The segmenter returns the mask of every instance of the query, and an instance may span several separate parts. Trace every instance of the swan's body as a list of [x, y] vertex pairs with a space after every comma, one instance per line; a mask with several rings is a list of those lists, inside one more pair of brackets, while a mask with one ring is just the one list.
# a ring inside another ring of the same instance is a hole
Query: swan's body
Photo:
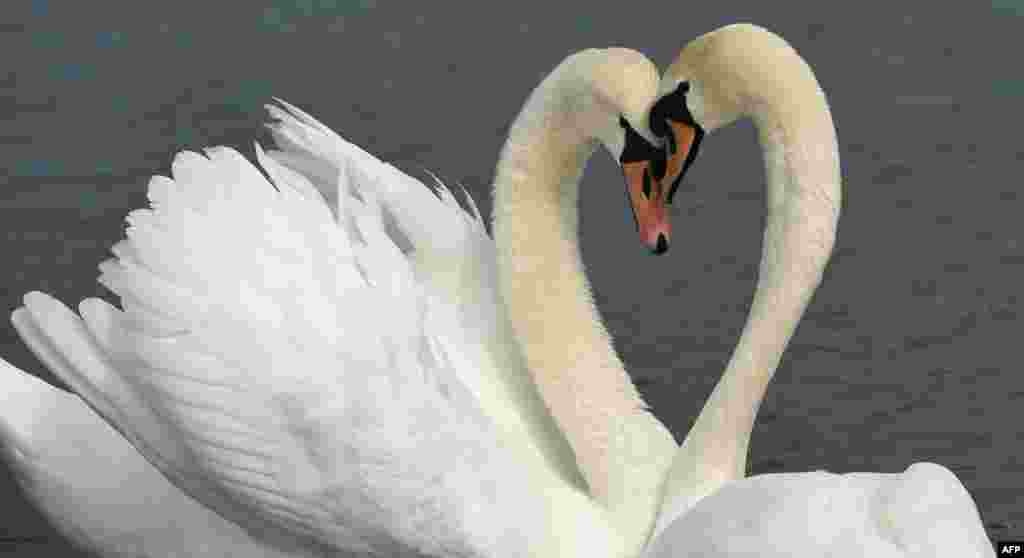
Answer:
[[[736, 24], [691, 41], [663, 77], [661, 89], [669, 102], [685, 102], [694, 126], [709, 132], [747, 115], [754, 120], [765, 156], [767, 214], [758, 283], [746, 325], [725, 371], [694, 424], [673, 463], [665, 488], [666, 504], [680, 497], [695, 502], [727, 482], [744, 477], [750, 435], [761, 400], [788, 342], [819, 283], [833, 247], [841, 202], [840, 168], [836, 135], [826, 99], [809, 67], [789, 45], [779, 37], [756, 27]], [[676, 143], [685, 143], [685, 122], [683, 131]], [[666, 175], [666, 181], [679, 178]]]
[[[631, 50], [586, 51], [567, 60], [535, 90], [511, 130], [495, 179], [495, 241], [444, 192], [440, 201], [425, 186], [352, 146], [298, 110], [276, 111], [279, 153], [259, 157], [280, 194], [234, 151], [220, 149], [176, 159], [173, 181], [157, 178], [149, 186], [154, 210], [133, 213], [127, 241], [119, 244], [100, 279], [121, 297], [125, 313], [93, 299], [80, 305], [82, 320], [52, 298], [32, 292], [14, 318], [20, 332], [41, 359], [130, 441], [134, 449], [71, 399], [22, 377], [17, 399], [6, 391], [0, 419], [6, 444], [43, 455], [60, 445], [32, 409], [34, 398], [67, 421], [82, 421], [76, 437], [101, 441], [113, 455], [141, 453], [145, 458], [107, 462], [109, 472], [138, 480], [140, 495], [157, 494], [171, 502], [169, 518], [208, 507], [231, 521], [211, 521], [208, 537], [227, 554], [330, 555], [343, 551], [470, 556], [638, 556], [660, 508], [656, 536], [646, 551], [653, 556], [698, 555], [707, 548], [742, 556], [744, 550], [730, 544], [738, 517], [747, 533], [791, 556], [822, 554], [796, 545], [805, 519], [827, 517], [870, 549], [873, 521], [914, 528], [919, 508], [895, 519], [863, 506], [876, 488], [886, 491], [886, 510], [912, 509], [920, 466], [895, 485], [880, 476], [777, 475], [742, 480], [753, 418], [779, 357], [818, 282], [832, 246], [840, 200], [837, 148], [831, 118], [812, 73], [782, 40], [753, 26], [731, 26], [695, 41], [661, 82], [664, 94], [690, 79], [693, 123], [711, 130], [747, 113], [755, 118], [767, 156], [769, 216], [757, 295], [739, 347], [682, 449], [645, 409], [593, 308], [576, 243], [576, 198], [583, 165], [599, 142], [616, 155], [626, 153], [620, 122], [644, 136], [658, 85], [653, 65]], [[103, 553], [115, 555], [109, 525], [61, 512], [61, 483], [85, 495], [93, 486], [69, 466], [73, 459], [101, 465], [107, 453], [69, 453], [32, 461], [12, 453], [16, 468], [39, 481], [29, 492], [45, 510]], [[626, 169], [642, 241], [661, 250], [668, 231], [662, 206], [668, 188], [656, 187], [652, 198], [637, 193], [642, 166]], [[981, 521], [959, 482], [946, 476], [937, 508], [953, 510], [951, 521], [975, 534]], [[670, 159], [668, 181], [681, 174], [686, 148]], [[820, 498], [836, 503], [831, 517], [813, 513]], [[693, 147], [684, 127], [673, 127], [675, 144]], [[195, 501], [156, 480], [157, 469]], [[126, 495], [124, 510], [147, 505]], [[896, 544], [893, 556], [914, 555]], [[61, 474], [37, 474], [50, 464]]]
[[[36, 354], [183, 492], [254, 535], [272, 554], [356, 552], [473, 556], [635, 556], [650, 532], [662, 472], [633, 484], [643, 488], [641, 521], [617, 508], [589, 498], [566, 440], [547, 412], [525, 368], [499, 297], [496, 264], [502, 248], [490, 242], [477, 215], [468, 214], [444, 191], [440, 200], [427, 187], [351, 145], [306, 114], [271, 110], [280, 121], [273, 131], [282, 152], [259, 156], [276, 189], [236, 152], [222, 148], [178, 156], [172, 168], [175, 180], [156, 177], [148, 190], [153, 209], [133, 212], [126, 240], [115, 247], [115, 259], [101, 265], [101, 281], [121, 298], [124, 313], [96, 299], [81, 303], [81, 319], [46, 294], [30, 293], [14, 319]], [[513, 130], [531, 129], [537, 140], [513, 132], [495, 182], [498, 193], [526, 187], [549, 193], [569, 184], [547, 182], [562, 176], [578, 180], [587, 157], [599, 141], [613, 151], [626, 149], [623, 124], [642, 130], [659, 81], [654, 65], [633, 50], [588, 50], [567, 59], [531, 96]], [[566, 162], [535, 148], [556, 123], [575, 129], [569, 151], [585, 155]], [[28, 447], [46, 440], [19, 425], [17, 414], [5, 411], [7, 444]], [[52, 492], [32, 491], [50, 511], [60, 508]], [[104, 552], [114, 552], [108, 536], [83, 537]], [[80, 435], [110, 438], [95, 422]], [[620, 477], [592, 481], [619, 490]], [[582, 471], [615, 470], [602, 463]], [[29, 413], [27, 402], [5, 401]], [[513, 530], [496, 518], [516, 518]], [[68, 418], [82, 411], [67, 405]]]
[[728, 483], [687, 510], [668, 510], [670, 516], [683, 511], [648, 547], [643, 558], [735, 558], [755, 556], [762, 558], [808, 558], [824, 556], [839, 558], [906, 558], [915, 557], [980, 558], [994, 555], [971, 498], [958, 479], [945, 467], [929, 463], [916, 463], [900, 474], [852, 473], [840, 475], [824, 472], [763, 474]]
[[[494, 229], [501, 293], [533, 378], [556, 420], [572, 445], [592, 496], [607, 508], [633, 548], [647, 540], [660, 497], [661, 481], [677, 446], [669, 431], [648, 411], [614, 349], [591, 298], [577, 242], [577, 199], [582, 169], [598, 143], [589, 129], [599, 129], [602, 125], [581, 126], [570, 121], [581, 118], [558, 111], [559, 103], [551, 101], [558, 82], [547, 82], [535, 91], [510, 133], [496, 172]], [[622, 92], [606, 91], [607, 104], [648, 103], [628, 110], [646, 115], [657, 88], [657, 76], [649, 62], [636, 61], [627, 77], [633, 87], [651, 94], [629, 97]]]
[[651, 558], [692, 556], [881, 557], [941, 556], [951, 558], [994, 556], [973, 500], [953, 473], [940, 465], [919, 462], [900, 474], [860, 473], [841, 475], [819, 472], [762, 475], [745, 479], [747, 452], [757, 410], [789, 340], [819, 282], [833, 247], [841, 199], [840, 172], [835, 131], [825, 96], [807, 64], [782, 38], [754, 25], [729, 25], [690, 42], [662, 78], [662, 97], [652, 111], [652, 127], [668, 136], [677, 151], [670, 154], [663, 190], [675, 189], [704, 134], [744, 116], [753, 119], [765, 154], [767, 215], [757, 289], [743, 333], [727, 367], [673, 461], [665, 481], [662, 505], [648, 552]]

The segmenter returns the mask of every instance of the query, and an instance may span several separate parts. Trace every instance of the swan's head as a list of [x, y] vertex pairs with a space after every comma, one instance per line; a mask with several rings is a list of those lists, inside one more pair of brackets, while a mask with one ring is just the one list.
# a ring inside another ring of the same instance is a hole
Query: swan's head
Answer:
[[671, 232], [665, 195], [661, 187], [661, 178], [665, 171], [665, 157], [662, 142], [651, 131], [649, 119], [651, 106], [657, 96], [660, 78], [656, 67], [647, 57], [636, 51], [624, 48], [589, 49], [577, 55], [585, 62], [584, 82], [587, 86], [580, 105], [574, 107], [574, 118], [582, 131], [602, 144], [621, 166], [626, 183], [627, 195], [641, 242], [655, 254], [667, 252]]
[[701, 36], [689, 43], [665, 72], [661, 80], [658, 97], [651, 110], [650, 125], [655, 135], [666, 142], [666, 169], [663, 181], [669, 204], [688, 168], [693, 164], [705, 133], [729, 124], [751, 111], [751, 104], [758, 96], [752, 84], [763, 84], [778, 80], [764, 79], [766, 74], [779, 69], [769, 57], [782, 47], [789, 48], [780, 37], [760, 27], [749, 24], [736, 24], [726, 26]]

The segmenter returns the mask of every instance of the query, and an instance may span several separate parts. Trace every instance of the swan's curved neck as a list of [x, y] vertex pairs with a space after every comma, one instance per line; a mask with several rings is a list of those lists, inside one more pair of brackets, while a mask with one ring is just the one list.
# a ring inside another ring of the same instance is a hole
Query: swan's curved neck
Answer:
[[493, 230], [497, 247], [500, 285], [513, 327], [543, 399], [569, 441], [593, 497], [607, 508], [625, 538], [639, 545], [648, 534], [660, 496], [660, 482], [677, 447], [669, 432], [649, 414], [614, 349], [591, 297], [577, 239], [577, 208], [578, 186], [585, 164], [597, 144], [575, 120], [579, 92], [556, 71], [534, 91], [511, 130], [495, 173]]
[[746, 77], [750, 88], [737, 94], [745, 97], [742, 111], [755, 121], [765, 158], [767, 214], [757, 288], [742, 335], [723, 376], [713, 390], [674, 461], [666, 483], [664, 507], [657, 531], [700, 499], [727, 482], [744, 477], [749, 442], [757, 411], [787, 344], [820, 281], [833, 246], [841, 201], [839, 160], [835, 130], [825, 97], [809, 67], [787, 45], [773, 69], [786, 77], [760, 80], [755, 68]]

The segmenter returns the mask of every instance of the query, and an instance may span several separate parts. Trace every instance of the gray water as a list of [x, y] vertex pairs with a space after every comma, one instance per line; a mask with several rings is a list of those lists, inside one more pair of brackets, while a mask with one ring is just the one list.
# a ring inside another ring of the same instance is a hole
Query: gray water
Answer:
[[[1018, 59], [1024, 11], [1020, 1], [840, 3], [809, 9], [806, 3], [681, 2], [433, 3], [306, 1], [227, 8], [198, 2], [146, 3], [140, 7], [93, 2], [7, 2], [0, 10], [0, 202], [1, 312], [13, 310], [27, 290], [44, 290], [72, 305], [85, 296], [106, 295], [95, 283], [96, 265], [121, 233], [125, 212], [144, 205], [148, 175], [167, 172], [174, 151], [224, 143], [251, 153], [251, 141], [260, 136], [261, 105], [274, 95], [291, 101], [384, 159], [429, 167], [447, 181], [464, 183], [489, 214], [488, 183], [507, 126], [536, 82], [569, 52], [586, 47], [620, 45], [641, 50], [664, 67], [691, 38], [729, 22], [752, 21], [782, 34], [807, 58], [828, 93], [841, 143], [846, 197], [835, 257], [762, 405], [751, 448], [751, 473], [804, 470], [898, 472], [914, 461], [936, 461], [954, 470], [972, 492], [993, 538], [1024, 538], [1024, 438], [1020, 428], [1024, 388], [1019, 362], [1024, 255], [1021, 124], [1024, 79]], [[754, 129], [744, 123], [709, 136], [674, 209], [674, 246], [664, 258], [645, 255], [633, 231], [619, 173], [609, 157], [599, 153], [587, 171], [582, 199], [583, 250], [601, 310], [625, 360], [657, 414], [681, 438], [716, 380], [741, 330], [755, 281], [762, 226], [763, 174]], [[25, 501], [6, 472], [0, 478], [0, 554], [19, 556], [75, 555]], [[0, 353], [14, 364], [51, 380], [6, 324], [0, 327]]]

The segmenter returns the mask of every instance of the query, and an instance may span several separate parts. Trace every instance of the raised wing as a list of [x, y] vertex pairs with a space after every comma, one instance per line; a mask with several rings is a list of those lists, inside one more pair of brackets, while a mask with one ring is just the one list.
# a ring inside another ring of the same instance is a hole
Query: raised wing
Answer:
[[523, 451], [540, 453], [545, 467], [563, 481], [581, 490], [584, 484], [571, 448], [548, 412], [531, 379], [497, 290], [497, 266], [494, 244], [470, 195], [465, 196], [471, 211], [464, 211], [449, 190], [437, 180], [435, 193], [415, 179], [348, 142], [309, 115], [279, 100], [286, 110], [273, 106], [266, 107], [277, 121], [268, 125], [279, 149], [268, 152], [264, 164], [279, 163], [278, 172], [289, 174], [293, 171], [309, 179], [344, 222], [344, 211], [338, 202], [348, 196], [369, 197], [379, 201], [384, 229], [408, 258], [418, 278], [450, 303], [441, 309], [461, 326], [445, 332], [442, 340], [460, 348], [456, 352], [470, 362], [468, 366], [479, 374], [463, 379], [481, 399], [483, 406], [513, 443], [523, 446]]
[[[172, 167], [174, 179], [155, 177], [148, 188], [152, 208], [129, 214], [127, 239], [114, 247], [115, 259], [102, 263], [100, 281], [121, 297], [123, 311], [95, 299], [80, 304], [81, 319], [57, 301], [38, 292], [25, 296], [25, 311], [46, 341], [69, 365], [50, 367], [182, 490], [278, 549], [370, 552], [385, 555], [519, 556], [529, 554], [535, 538], [549, 529], [548, 503], [527, 471], [529, 437], [515, 439], [513, 421], [487, 414], [488, 383], [473, 365], [489, 355], [474, 348], [466, 312], [456, 312], [451, 289], [438, 288], [399, 247], [405, 240], [423, 255], [444, 252], [453, 241], [435, 216], [419, 222], [399, 205], [384, 205], [387, 189], [364, 186], [401, 178], [349, 145], [314, 143], [323, 148], [316, 158], [335, 162], [337, 199], [333, 214], [306, 174], [262, 152], [259, 158], [273, 185], [239, 154], [225, 147], [178, 155]], [[292, 138], [292, 153], [310, 152], [297, 134], [315, 131], [315, 124], [294, 119], [281, 138]], [[433, 206], [458, 209], [419, 185]], [[515, 530], [488, 515], [515, 518]]]

